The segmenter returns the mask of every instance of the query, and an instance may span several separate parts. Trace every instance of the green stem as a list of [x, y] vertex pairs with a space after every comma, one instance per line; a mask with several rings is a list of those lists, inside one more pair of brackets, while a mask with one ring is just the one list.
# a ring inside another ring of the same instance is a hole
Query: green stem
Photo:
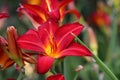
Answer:
[[23, 68], [21, 68], [19, 74], [18, 78], [16, 79], [19, 80], [23, 80], [25, 76], [25, 69]]
[[109, 76], [111, 80], [119, 80], [117, 78], [106, 65], [100, 60], [97, 56], [93, 55], [93, 59], [94, 58], [96, 62], [103, 71]]
[[112, 32], [109, 45], [108, 50], [106, 57], [106, 62], [109, 63], [111, 62], [112, 54], [113, 56], [112, 52], [113, 54], [116, 48], [116, 41], [117, 43], [116, 39], [117, 41], [117, 37], [118, 25], [117, 27], [118, 23], [116, 18], [115, 20], [113, 20], [112, 29], [111, 33]]
[[22, 71], [19, 73], [19, 75], [17, 79], [18, 80], [23, 80], [24, 76], [24, 75]]
[[[96, 62], [103, 71], [109, 76], [111, 80], [119, 80], [117, 78], [107, 66], [96, 56], [95, 56], [93, 52], [93, 58], [94, 58]], [[83, 42], [79, 39], [76, 35], [72, 34], [79, 43], [80, 43], [86, 47], [92, 52]]]

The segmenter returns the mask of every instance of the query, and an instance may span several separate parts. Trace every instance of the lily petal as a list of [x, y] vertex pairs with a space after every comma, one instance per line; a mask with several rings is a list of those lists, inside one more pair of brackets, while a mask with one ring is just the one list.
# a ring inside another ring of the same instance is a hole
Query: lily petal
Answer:
[[62, 55], [59, 57], [72, 56], [92, 56], [92, 53], [84, 46], [80, 44], [76, 43], [72, 43], [68, 48], [63, 50], [63, 52], [62, 50], [60, 54]]
[[[35, 28], [38, 29], [38, 28], [40, 25], [35, 19], [33, 19], [33, 17], [30, 14], [29, 15], [27, 11], [25, 11], [25, 9], [22, 7], [22, 4], [21, 7], [17, 9], [18, 12], [21, 12], [19, 14], [20, 18], [22, 14], [26, 15], [28, 19], [30, 19], [31, 22]], [[23, 13], [21, 14], [21, 13]], [[41, 19], [39, 21], [41, 20]]]
[[[51, 12], [51, 11], [56, 9], [57, 3], [59, 1], [55, 0], [45, 0], [47, 7], [49, 12]], [[53, 4], [54, 4], [54, 5], [53, 6]]]
[[65, 9], [65, 8], [68, 4], [69, 3], [74, 0], [62, 0], [60, 4], [59, 5], [61, 15], [62, 13]]
[[40, 26], [38, 30], [40, 36], [39, 36], [43, 43], [44, 44], [48, 43], [51, 37], [52, 36], [53, 36], [58, 28], [57, 22], [56, 24], [55, 22], [51, 20], [52, 21], [48, 20], [48, 21]]
[[13, 64], [15, 63], [13, 62], [15, 61], [11, 60], [10, 59], [6, 53], [5, 54], [1, 48], [0, 46], [0, 65], [2, 69], [6, 69], [7, 68]]
[[11, 66], [15, 63], [13, 60], [9, 59], [10, 60], [7, 60], [6, 64], [1, 68], [4, 69], [5, 69]]
[[77, 18], [78, 20], [80, 18], [80, 14], [77, 10], [73, 9], [66, 11], [65, 15], [69, 13], [70, 13], [74, 14]]
[[38, 58], [37, 67], [38, 73], [43, 74], [47, 72], [47, 70], [48, 72], [51, 67], [54, 61], [54, 59], [48, 56], [39, 55]]
[[65, 80], [64, 76], [61, 74], [58, 74], [50, 76], [45, 80]]
[[69, 3], [74, 0], [62, 0], [59, 4], [59, 10], [61, 15], [61, 17], [64, 12], [66, 8], [66, 7], [68, 4]]
[[20, 47], [28, 50], [36, 51], [39, 52], [37, 51], [42, 52], [43, 52], [42, 46], [43, 47], [40, 39], [38, 35], [38, 32], [32, 29], [30, 29], [27, 33], [23, 35], [18, 38], [17, 42]]
[[58, 29], [56, 33], [55, 32], [56, 36], [56, 40], [58, 44], [57, 45], [60, 49], [61, 50], [65, 48], [71, 43], [74, 38], [74, 36], [70, 33], [74, 33], [76, 35], [80, 34], [81, 30], [82, 32], [83, 26], [81, 24], [77, 23], [70, 23], [72, 24], [68, 24], [64, 25]]
[[[46, 17], [47, 15], [46, 11], [41, 7], [37, 5], [23, 4], [22, 4], [20, 8], [18, 10], [19, 12], [23, 12], [21, 11], [24, 10], [29, 14], [31, 15], [29, 16], [32, 16], [38, 23], [42, 23], [42, 22], [46, 21]], [[38, 19], [38, 17], [39, 17], [39, 18]]]

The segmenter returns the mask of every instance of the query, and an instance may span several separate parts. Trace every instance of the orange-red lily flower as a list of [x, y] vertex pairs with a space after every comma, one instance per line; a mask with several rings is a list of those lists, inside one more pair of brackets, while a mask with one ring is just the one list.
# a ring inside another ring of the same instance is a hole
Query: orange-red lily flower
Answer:
[[57, 74], [49, 76], [46, 80], [65, 80], [64, 76], [61, 74]]
[[90, 18], [89, 22], [92, 22], [89, 24], [93, 24], [99, 27], [104, 26], [109, 27], [111, 23], [111, 21], [110, 16], [106, 13], [102, 11], [98, 10], [99, 11], [96, 11], [91, 14], [89, 20]]
[[53, 21], [47, 21], [47, 22], [41, 25], [38, 29], [39, 30], [36, 30], [30, 29], [27, 33], [22, 35], [22, 36], [18, 38], [18, 45], [22, 48], [27, 49], [25, 50], [30, 50], [40, 52], [40, 53], [38, 57], [37, 66], [39, 74], [40, 73], [44, 73], [48, 71], [52, 65], [55, 59], [59, 59], [64, 57], [67, 56], [92, 56], [91, 52], [84, 46], [80, 44], [73, 42], [74, 36], [72, 34], [78, 35], [81, 31], [82, 31], [83, 27], [81, 24], [77, 23], [72, 23], [64, 25], [60, 27], [59, 28], [58, 24]]
[[16, 29], [12, 26], [11, 26], [7, 28], [7, 40], [5, 39], [1, 36], [0, 37], [0, 65], [2, 69], [5, 69], [11, 66], [15, 63], [17, 63], [21, 68], [23, 65], [23, 60], [26, 61], [33, 63], [34, 63], [34, 59], [32, 58], [27, 54], [23, 53], [19, 47], [17, 46], [16, 42], [17, 36]]
[[51, 18], [52, 19], [56, 21], [58, 21], [62, 22], [63, 18], [64, 18], [65, 14], [69, 13], [73, 13], [74, 14], [79, 18], [80, 18], [80, 15], [78, 11], [74, 9], [70, 10], [66, 10], [66, 7], [68, 4], [69, 3], [74, 0], [60, 0], [62, 1], [58, 0], [41, 0], [41, 4], [40, 5], [36, 5], [24, 4], [21, 5], [19, 9], [18, 7], [18, 11], [22, 13], [27, 15], [33, 23], [33, 20], [31, 19], [33, 19], [38, 23], [40, 24], [46, 21]]

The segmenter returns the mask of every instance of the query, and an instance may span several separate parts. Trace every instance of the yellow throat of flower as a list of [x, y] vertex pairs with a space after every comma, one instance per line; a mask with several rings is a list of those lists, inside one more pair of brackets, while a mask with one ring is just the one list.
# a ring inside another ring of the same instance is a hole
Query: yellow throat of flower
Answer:
[[53, 37], [50, 36], [49, 42], [48, 43], [45, 48], [45, 52], [47, 56], [49, 56], [53, 58], [58, 58], [59, 54], [57, 50], [57, 46], [55, 41]]

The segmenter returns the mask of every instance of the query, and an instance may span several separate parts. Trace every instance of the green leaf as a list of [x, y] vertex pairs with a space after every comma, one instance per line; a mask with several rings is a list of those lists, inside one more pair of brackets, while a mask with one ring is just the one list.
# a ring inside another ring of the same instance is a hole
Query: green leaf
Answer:
[[64, 75], [66, 79], [67, 80], [74, 80], [74, 79], [76, 76], [78, 72], [75, 72], [75, 68], [77, 68], [77, 66], [81, 64], [80, 61], [80, 57], [66, 57], [64, 60]]

